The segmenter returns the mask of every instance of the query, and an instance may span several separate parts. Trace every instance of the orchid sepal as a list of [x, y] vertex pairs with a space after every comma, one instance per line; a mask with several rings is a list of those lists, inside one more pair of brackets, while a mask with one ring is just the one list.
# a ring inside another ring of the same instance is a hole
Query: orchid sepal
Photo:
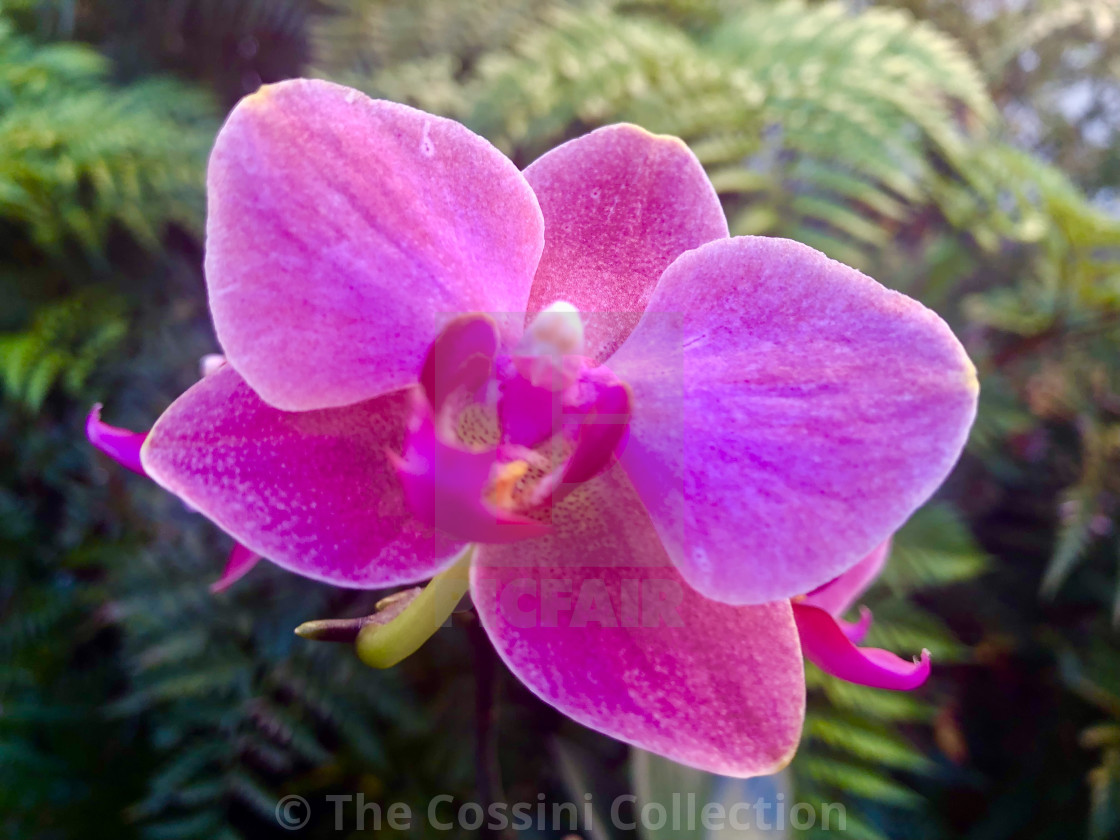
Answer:
[[870, 687], [894, 690], [910, 690], [920, 687], [929, 677], [931, 666], [929, 650], [923, 650], [919, 658], [910, 663], [888, 651], [876, 648], [858, 648], [846, 634], [836, 619], [825, 610], [796, 600], [792, 605], [804, 656], [827, 673], [849, 682]]

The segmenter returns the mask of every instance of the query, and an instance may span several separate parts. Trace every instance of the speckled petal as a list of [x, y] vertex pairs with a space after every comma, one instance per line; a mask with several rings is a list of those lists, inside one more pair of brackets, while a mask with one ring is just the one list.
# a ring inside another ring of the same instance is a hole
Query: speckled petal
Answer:
[[707, 596], [730, 603], [762, 603], [811, 591], [854, 565], [893, 532], [939, 486], [959, 457], [975, 414], [978, 388], [974, 368], [945, 322], [925, 307], [804, 245], [787, 240], [745, 237], [710, 243], [683, 255], [665, 273], [642, 321], [607, 365], [633, 389], [631, 437], [622, 458], [672, 557], [688, 581]]
[[608, 356], [634, 328], [663, 270], [683, 252], [729, 234], [718, 197], [693, 153], [677, 138], [652, 134], [636, 126], [621, 124], [604, 127], [549, 151], [526, 169], [524, 174], [537, 196], [545, 219], [545, 245], [532, 290], [528, 317], [557, 301], [569, 301], [581, 311], [584, 319], [586, 355], [600, 361]]
[[[458, 123], [322, 81], [297, 80], [266, 86], [237, 105], [219, 135], [209, 164], [206, 273], [215, 328], [227, 358], [267, 403], [290, 411], [348, 405], [415, 382], [427, 349], [445, 322], [465, 312], [524, 312], [543, 241], [541, 213], [530, 187], [511, 162], [487, 142]], [[505, 322], [511, 346], [521, 332], [519, 324]]]
[[627, 478], [617, 466], [578, 488], [553, 510], [554, 535], [509, 546], [480, 545], [472, 568], [471, 595], [483, 625], [508, 667], [539, 697], [573, 719], [600, 732], [687, 765], [735, 777], [771, 773], [788, 763], [798, 743], [804, 714], [805, 691], [802, 659], [788, 602], [738, 608], [708, 600], [687, 585], [670, 562]]
[[293, 413], [283, 412], [266, 405], [228, 364], [204, 378], [174, 402], [155, 424], [140, 454], [144, 466], [154, 480], [208, 517], [246, 547], [292, 572], [340, 586], [371, 588], [421, 581], [449, 565], [462, 545], [443, 538], [413, 517], [385, 451], [400, 451], [413, 389], [405, 389], [345, 408]]

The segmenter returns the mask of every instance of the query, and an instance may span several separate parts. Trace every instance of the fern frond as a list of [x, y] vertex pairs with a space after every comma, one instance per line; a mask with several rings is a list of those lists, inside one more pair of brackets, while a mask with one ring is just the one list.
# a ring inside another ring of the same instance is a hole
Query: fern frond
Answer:
[[212, 103], [201, 93], [169, 80], [151, 80], [123, 87], [110, 87], [106, 60], [88, 48], [77, 44], [37, 45], [5, 28], [0, 28], [0, 221], [25, 228], [33, 242], [53, 257], [64, 256], [68, 248], [80, 247], [90, 259], [96, 259], [108, 233], [117, 225], [150, 248], [156, 247], [165, 226], [174, 223], [197, 231], [201, 214], [203, 165], [215, 125]]
[[1108, 435], [1094, 422], [1087, 421], [1081, 424], [1082, 454], [1082, 474], [1077, 484], [1064, 493], [1060, 509], [1062, 516], [1053, 553], [1041, 585], [1041, 594], [1052, 597], [1071, 574], [1097, 535], [1094, 531], [1095, 522], [1100, 512], [1100, 498], [1104, 491], [1107, 472], [1110, 467], [1111, 442]]
[[17, 333], [0, 334], [0, 384], [9, 398], [24, 405], [31, 412], [37, 411], [50, 390], [57, 385], [72, 396], [79, 394], [95, 369], [119, 348], [127, 332], [123, 301], [118, 297], [99, 289], [90, 289], [38, 309], [34, 320], [27, 329]]
[[890, 558], [884, 569], [881, 580], [893, 592], [903, 594], [920, 589], [947, 585], [972, 579], [984, 573], [989, 559], [975, 541], [967, 525], [953, 507], [939, 502], [925, 506], [915, 513], [893, 538]]

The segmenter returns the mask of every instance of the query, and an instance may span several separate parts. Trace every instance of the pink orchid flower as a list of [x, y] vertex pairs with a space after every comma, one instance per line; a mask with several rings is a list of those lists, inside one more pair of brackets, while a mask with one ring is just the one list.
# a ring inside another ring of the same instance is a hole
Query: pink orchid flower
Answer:
[[583, 725], [686, 764], [735, 777], [769, 773], [789, 762], [800, 737], [805, 701], [803, 654], [840, 677], [888, 688], [910, 688], [924, 681], [930, 665], [855, 646], [862, 628], [836, 618], [883, 564], [889, 537], [941, 483], [961, 453], [977, 404], [976, 372], [946, 324], [919, 304], [797, 242], [730, 235], [720, 204], [697, 159], [682, 142], [628, 125], [608, 126], [560, 146], [521, 172], [500, 152], [460, 124], [326, 82], [300, 80], [265, 87], [239, 104], [220, 133], [210, 162], [206, 273], [214, 324], [227, 361], [170, 405], [147, 436], [114, 438], [91, 416], [91, 437], [214, 521], [246, 548], [295, 573], [340, 586], [379, 588], [443, 579], [469, 562], [469, 590], [478, 618], [507, 666], [538, 696]]

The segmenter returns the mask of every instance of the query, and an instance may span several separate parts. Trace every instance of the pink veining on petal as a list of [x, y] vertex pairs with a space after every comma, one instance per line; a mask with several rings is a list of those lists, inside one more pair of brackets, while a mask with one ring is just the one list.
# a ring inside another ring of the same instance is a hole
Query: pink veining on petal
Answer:
[[400, 451], [404, 445], [405, 425], [417, 388], [402, 390], [348, 407], [291, 413], [280, 411], [264, 403], [229, 364], [199, 381], [170, 406], [155, 424], [140, 454], [150, 477], [215, 522], [248, 549], [293, 572], [340, 586], [372, 588], [416, 582], [430, 577], [453, 563], [463, 544], [431, 529], [413, 515], [386, 451]]
[[483, 626], [510, 670], [540, 698], [580, 723], [605, 734], [688, 765], [721, 774], [741, 777], [771, 773], [788, 763], [800, 738], [805, 698], [803, 663], [788, 602], [738, 608], [705, 599], [687, 584], [671, 564], [625, 474], [616, 466], [576, 489], [553, 508], [554, 534], [512, 546], [479, 545], [471, 574], [471, 594]]
[[95, 404], [87, 416], [85, 430], [86, 437], [92, 445], [126, 468], [142, 476], [147, 474], [140, 460], [140, 450], [149, 432], [136, 432], [126, 429], [109, 425], [101, 421], [100, 416], [102, 404]]
[[760, 603], [797, 596], [824, 584], [856, 564], [903, 523], [944, 480], [961, 453], [976, 410], [978, 388], [974, 368], [948, 326], [927, 308], [800, 243], [761, 236], [715, 241], [681, 255], [665, 272], [640, 323], [607, 365], [632, 388], [634, 405], [630, 439], [622, 458], [670, 554], [686, 579], [708, 597], [730, 603]]
[[929, 676], [931, 668], [929, 651], [923, 651], [918, 661], [907, 661], [888, 651], [876, 648], [858, 648], [829, 613], [821, 608], [794, 602], [793, 612], [805, 657], [826, 672], [846, 681], [876, 688], [896, 690], [910, 690], [921, 686]]
[[[456, 312], [524, 313], [543, 242], [543, 225], [537, 200], [519, 170], [493, 146], [458, 123], [391, 102], [372, 100], [355, 90], [322, 81], [294, 80], [263, 87], [236, 106], [217, 138], [208, 169], [206, 276], [215, 330], [229, 362], [267, 403], [286, 410], [307, 410], [352, 404], [414, 383], [432, 339]], [[502, 322], [503, 342], [512, 347], [523, 326], [507, 318]]]
[[584, 314], [587, 355], [601, 362], [626, 338], [640, 317], [662, 272], [679, 254], [712, 240], [728, 237], [728, 228], [718, 197], [695, 156], [678, 138], [654, 135], [632, 124], [606, 126], [549, 151], [524, 171], [537, 197], [545, 220], [545, 246], [533, 284], [526, 321], [557, 300], [571, 302]]
[[218, 593], [224, 591], [243, 577], [263, 559], [261, 556], [239, 543], [235, 543], [221, 576], [218, 580], [212, 583], [209, 588], [212, 593]]
[[821, 608], [838, 617], [850, 608], [854, 603], [870, 586], [880, 574], [890, 553], [891, 542], [889, 538], [879, 545], [862, 560], [837, 577], [807, 594], [802, 602]]

